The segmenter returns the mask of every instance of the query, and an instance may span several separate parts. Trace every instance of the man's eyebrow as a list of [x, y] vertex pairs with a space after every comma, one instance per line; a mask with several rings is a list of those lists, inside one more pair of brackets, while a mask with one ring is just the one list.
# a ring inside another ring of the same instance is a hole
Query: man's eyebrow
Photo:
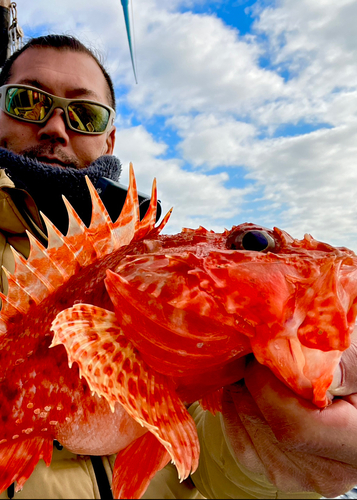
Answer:
[[[83, 98], [85, 97], [94, 100], [99, 101], [99, 98], [96, 92], [90, 89], [83, 87], [79, 87], [77, 88], [71, 89], [66, 92], [66, 97], [75, 99], [76, 98]], [[29, 79], [23, 79], [16, 83], [24, 85], [28, 85], [52, 94], [51, 89], [37, 80]]]

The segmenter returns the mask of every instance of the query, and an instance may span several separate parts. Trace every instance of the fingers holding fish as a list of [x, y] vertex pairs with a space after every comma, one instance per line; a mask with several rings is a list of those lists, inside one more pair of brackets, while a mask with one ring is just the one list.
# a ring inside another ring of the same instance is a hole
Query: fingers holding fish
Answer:
[[235, 385], [228, 388], [224, 399], [223, 410], [226, 431], [238, 461], [253, 472], [265, 474], [269, 480], [281, 490], [287, 492], [315, 491], [327, 497], [336, 496], [348, 490], [357, 483], [357, 400], [351, 396], [341, 399], [335, 398], [331, 405], [321, 410], [309, 402], [297, 396], [273, 375], [267, 368], [260, 365], [254, 360], [247, 367], [244, 384]]
[[[241, 464], [258, 474], [265, 474], [266, 472], [264, 465], [253, 443], [248, 431], [243, 423], [244, 415], [237, 404], [237, 399], [245, 403], [252, 404], [254, 402], [243, 382], [241, 381], [224, 389], [223, 396], [222, 407], [224, 419], [224, 426], [232, 447]], [[265, 420], [261, 417], [260, 424]], [[256, 415], [254, 420], [258, 421]]]
[[[241, 383], [239, 387], [235, 387], [225, 396], [233, 402], [233, 408], [227, 409], [227, 405], [222, 406], [225, 420], [225, 428], [239, 462], [249, 469], [258, 474], [263, 474], [273, 484], [282, 491], [288, 493], [304, 491], [315, 491], [310, 478], [305, 476], [303, 471], [296, 467], [288, 455], [284, 450], [280, 448], [280, 444], [269, 424], [245, 385]], [[240, 420], [240, 424], [236, 430], [232, 425], [232, 410], [236, 412], [235, 418]]]
[[343, 353], [339, 364], [335, 371], [333, 383], [331, 385], [329, 389], [330, 393], [336, 396], [344, 396], [357, 393], [357, 365], [356, 361], [357, 357], [357, 328], [356, 326], [351, 336], [351, 346]]
[[[320, 409], [310, 402], [296, 395], [273, 375], [267, 368], [260, 365], [254, 360], [246, 366], [245, 383], [250, 394], [253, 398], [273, 432], [281, 447], [289, 451], [303, 452], [343, 462], [357, 466], [357, 408], [348, 401], [342, 398], [335, 398], [330, 406]], [[338, 437], [334, 442], [334, 435], [338, 430]]]

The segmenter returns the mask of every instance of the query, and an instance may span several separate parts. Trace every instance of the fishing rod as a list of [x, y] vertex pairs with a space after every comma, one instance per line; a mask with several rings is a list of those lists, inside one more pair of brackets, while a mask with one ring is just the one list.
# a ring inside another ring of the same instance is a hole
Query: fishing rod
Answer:
[[8, 31], [10, 23], [10, 0], [0, 0], [0, 66], [2, 66], [7, 58], [7, 54], [9, 42], [9, 31]]
[[129, 13], [129, 0], [121, 0], [121, 2], [123, 10], [126, 29], [128, 42], [132, 65], [134, 74], [135, 82], [138, 83], [137, 78], [135, 65], [134, 60], [134, 55], [132, 45], [132, 37], [130, 24]]
[[21, 48], [23, 44], [23, 38], [24, 34], [22, 28], [18, 25], [17, 16], [17, 7], [15, 2], [11, 2], [11, 0], [0, 0], [0, 67], [2, 67], [8, 57], [10, 57], [13, 52]]

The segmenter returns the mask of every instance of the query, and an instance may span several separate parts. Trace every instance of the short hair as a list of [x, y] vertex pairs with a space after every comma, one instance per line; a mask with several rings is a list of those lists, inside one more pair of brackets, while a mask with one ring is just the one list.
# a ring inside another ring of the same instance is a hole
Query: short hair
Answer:
[[12, 54], [5, 62], [0, 73], [0, 86], [1, 86], [7, 83], [11, 77], [13, 64], [22, 53], [30, 48], [53, 48], [59, 50], [65, 50], [84, 53], [93, 58], [101, 70], [109, 88], [109, 92], [108, 96], [111, 107], [115, 110], [116, 104], [114, 86], [110, 76], [94, 52], [73, 36], [69, 35], [63, 35], [51, 34], [49, 35], [31, 38], [23, 47]]

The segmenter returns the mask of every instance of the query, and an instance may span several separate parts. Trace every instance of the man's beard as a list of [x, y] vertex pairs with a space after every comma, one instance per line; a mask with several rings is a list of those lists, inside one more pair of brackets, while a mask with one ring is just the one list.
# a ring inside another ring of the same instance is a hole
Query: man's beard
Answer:
[[56, 144], [47, 143], [35, 146], [32, 146], [23, 150], [19, 153], [25, 157], [32, 159], [36, 159], [41, 162], [43, 162], [42, 158], [49, 156], [55, 156], [65, 165], [61, 165], [63, 168], [67, 167], [77, 169], [85, 168], [90, 165], [81, 165], [79, 161], [76, 156], [67, 154]]

